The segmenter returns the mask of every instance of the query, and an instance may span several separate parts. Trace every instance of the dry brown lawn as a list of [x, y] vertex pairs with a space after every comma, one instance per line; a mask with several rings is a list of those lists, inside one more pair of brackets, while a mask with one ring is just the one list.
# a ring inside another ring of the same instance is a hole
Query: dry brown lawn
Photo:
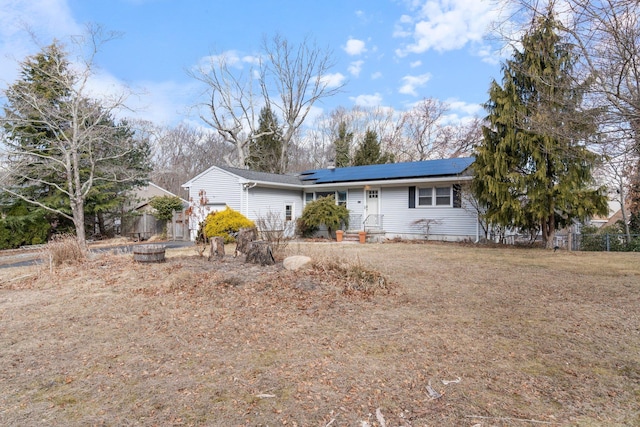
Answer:
[[[0, 269], [0, 425], [25, 426], [153, 425], [236, 426], [390, 426], [528, 426], [533, 425], [640, 426], [640, 255], [620, 253], [566, 253], [530, 249], [474, 247], [454, 244], [290, 244], [290, 253], [307, 253], [319, 261], [314, 269], [293, 273], [279, 266], [251, 266], [229, 256], [222, 261], [209, 262], [187, 251], [171, 253], [163, 264], [134, 264], [131, 255], [105, 255], [79, 265]], [[342, 280], [329, 261], [350, 260], [351, 269], [364, 277], [374, 268], [389, 280], [369, 286]]]

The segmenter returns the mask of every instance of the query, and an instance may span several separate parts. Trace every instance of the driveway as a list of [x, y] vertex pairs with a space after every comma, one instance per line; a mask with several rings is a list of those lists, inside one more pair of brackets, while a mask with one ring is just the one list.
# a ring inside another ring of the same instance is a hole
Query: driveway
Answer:
[[[36, 248], [28, 248], [13, 250], [0, 251], [0, 269], [5, 268], [28, 266], [37, 264], [41, 262], [39, 249], [43, 246]], [[90, 247], [90, 251], [96, 253], [106, 252], [115, 250], [121, 253], [128, 253], [132, 252], [135, 246], [147, 244], [157, 244], [162, 245], [169, 249], [193, 246], [195, 243], [188, 241], [156, 241], [152, 242], [143, 242], [137, 243], [100, 246]]]

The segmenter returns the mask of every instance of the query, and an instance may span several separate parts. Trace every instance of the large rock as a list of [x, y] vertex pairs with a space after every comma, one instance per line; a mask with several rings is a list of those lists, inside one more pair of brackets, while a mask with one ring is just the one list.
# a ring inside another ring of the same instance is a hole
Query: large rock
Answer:
[[284, 259], [283, 264], [284, 268], [291, 271], [296, 271], [305, 268], [309, 268], [311, 265], [311, 258], [306, 256], [296, 255], [298, 256], [290, 256]]

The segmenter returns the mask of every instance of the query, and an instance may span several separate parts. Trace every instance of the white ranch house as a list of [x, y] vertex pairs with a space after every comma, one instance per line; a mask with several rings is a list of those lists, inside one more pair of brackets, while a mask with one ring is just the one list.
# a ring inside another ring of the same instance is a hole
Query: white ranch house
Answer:
[[266, 173], [225, 166], [213, 166], [182, 185], [188, 190], [194, 213], [190, 226], [193, 240], [197, 231], [198, 223], [210, 212], [224, 209], [228, 206], [255, 221], [268, 215], [280, 217], [288, 225], [287, 229], [294, 230], [295, 221], [302, 213], [305, 204], [320, 197], [334, 195], [337, 203], [345, 205], [350, 212], [349, 231], [365, 230], [369, 236], [379, 240], [385, 238], [424, 239], [426, 232], [424, 225], [428, 224], [429, 239], [456, 241], [466, 239], [477, 240], [480, 232], [477, 212], [467, 201], [464, 190], [466, 185], [472, 178], [470, 167], [475, 159], [469, 157], [390, 164], [321, 169], [306, 171], [298, 175], [285, 175]]

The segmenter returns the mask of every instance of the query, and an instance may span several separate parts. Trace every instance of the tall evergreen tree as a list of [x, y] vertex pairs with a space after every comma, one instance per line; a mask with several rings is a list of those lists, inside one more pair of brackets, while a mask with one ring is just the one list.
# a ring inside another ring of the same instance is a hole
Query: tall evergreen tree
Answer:
[[261, 108], [257, 135], [250, 144], [249, 155], [247, 159], [247, 165], [250, 169], [258, 171], [274, 173], [284, 173], [286, 168], [286, 162], [280, 161], [283, 155], [282, 150], [284, 149], [282, 137], [282, 131], [277, 119], [269, 105]]
[[[52, 77], [68, 73], [69, 64], [59, 44], [53, 43], [34, 56], [25, 59], [20, 75], [21, 79], [14, 84], [7, 92], [9, 103], [4, 109], [4, 117], [10, 118], [14, 115], [20, 115], [25, 119], [15, 122], [7, 121], [3, 123], [8, 148], [14, 146], [20, 151], [32, 151], [39, 160], [20, 164], [25, 176], [14, 176], [14, 185], [20, 187], [23, 194], [30, 199], [39, 200], [44, 204], [71, 214], [61, 194], [54, 186], [45, 184], [35, 185], [29, 182], [27, 176], [37, 173], [48, 154], [56, 150], [50, 142], [54, 136], [54, 130], [47, 126], [39, 111], [19, 101], [19, 93], [33, 93], [52, 109], [60, 110], [71, 91], [57, 79]], [[7, 231], [12, 229], [2, 247], [13, 247], [34, 243], [44, 243], [52, 227], [60, 231], [69, 231], [69, 226], [74, 223], [61, 215], [25, 201], [5, 192], [2, 196], [2, 204], [0, 208]], [[43, 181], [59, 181], [64, 178], [55, 171], [50, 171]], [[15, 232], [15, 227], [24, 229], [19, 233]], [[9, 157], [7, 162], [11, 163], [15, 158]]]
[[486, 207], [485, 216], [490, 223], [541, 233], [545, 247], [552, 247], [556, 230], [571, 223], [575, 219], [583, 220], [594, 214], [606, 214], [607, 206], [603, 188], [594, 189], [591, 172], [596, 158], [585, 146], [587, 139], [595, 131], [593, 127], [595, 111], [581, 111], [583, 87], [573, 83], [573, 55], [570, 46], [562, 42], [556, 31], [556, 23], [551, 11], [538, 21], [522, 40], [522, 48], [504, 65], [502, 87], [494, 81], [489, 90], [490, 99], [486, 106], [489, 126], [483, 128], [484, 140], [476, 149], [475, 156], [473, 190], [480, 203]]
[[350, 166], [350, 149], [353, 139], [353, 132], [347, 132], [347, 126], [345, 122], [341, 121], [338, 127], [338, 134], [337, 138], [334, 142], [335, 154], [335, 167], [345, 167]]
[[377, 133], [373, 130], [367, 129], [364, 138], [356, 151], [354, 155], [352, 164], [355, 166], [392, 163], [394, 162], [394, 158], [393, 154], [387, 153], [382, 153]]
[[22, 200], [72, 223], [79, 241], [83, 246], [86, 241], [85, 219], [87, 210], [103, 211], [105, 206], [110, 206], [122, 190], [145, 181], [149, 171], [149, 147], [146, 141], [136, 141], [126, 123], [116, 123], [113, 117], [115, 111], [122, 106], [123, 97], [93, 99], [87, 96], [87, 83], [93, 71], [93, 55], [84, 64], [84, 68], [73, 68], [69, 66], [66, 52], [57, 42], [21, 62], [21, 78], [8, 88], [5, 93], [7, 100], [1, 120], [4, 124], [6, 158], [0, 163], [0, 167], [6, 171], [2, 189], [14, 198]]

